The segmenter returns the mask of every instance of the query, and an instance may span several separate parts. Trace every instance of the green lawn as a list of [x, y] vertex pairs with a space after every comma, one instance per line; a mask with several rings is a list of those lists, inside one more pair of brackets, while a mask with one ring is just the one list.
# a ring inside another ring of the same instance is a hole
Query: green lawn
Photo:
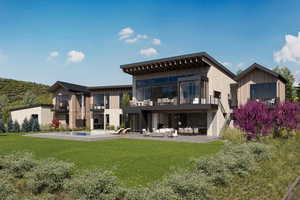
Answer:
[[16, 151], [22, 151], [33, 152], [36, 157], [40, 159], [51, 157], [75, 163], [78, 169], [93, 168], [98, 168], [109, 169], [127, 185], [131, 186], [136, 185], [144, 185], [159, 179], [163, 176], [176, 168], [189, 167], [191, 159], [197, 157], [214, 153], [218, 151], [222, 148], [222, 142], [214, 142], [202, 144], [196, 143], [171, 142], [144, 140], [120, 139], [101, 141], [90, 142], [72, 141], [53, 139], [36, 138], [13, 135], [7, 136], [0, 136], [0, 154]]

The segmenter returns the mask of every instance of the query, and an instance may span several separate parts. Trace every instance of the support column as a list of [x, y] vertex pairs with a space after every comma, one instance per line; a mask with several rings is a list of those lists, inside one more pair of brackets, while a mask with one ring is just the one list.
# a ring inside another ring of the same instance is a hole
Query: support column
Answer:
[[72, 94], [70, 99], [69, 108], [69, 128], [74, 129], [72, 128], [76, 128], [76, 95]]

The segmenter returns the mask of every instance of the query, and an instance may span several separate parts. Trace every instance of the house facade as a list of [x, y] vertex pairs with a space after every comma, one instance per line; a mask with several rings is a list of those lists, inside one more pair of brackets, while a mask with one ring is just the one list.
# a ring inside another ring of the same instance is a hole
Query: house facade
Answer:
[[145, 130], [152, 132], [152, 131], [163, 128], [172, 128], [178, 130], [178, 134], [185, 134], [215, 136], [219, 136], [222, 128], [231, 121], [231, 113], [238, 105], [245, 104], [249, 99], [262, 100], [274, 100], [274, 102], [284, 101], [285, 97], [285, 79], [278, 74], [268, 69], [257, 64], [251, 66], [240, 74], [238, 77], [213, 58], [206, 53], [197, 53], [131, 64], [121, 65], [121, 69], [126, 73], [132, 76], [132, 92], [133, 96], [129, 106], [123, 109], [126, 117], [126, 126], [130, 127], [132, 131], [141, 132]]
[[206, 53], [191, 54], [137, 63], [122, 65], [121, 68], [125, 73], [132, 75], [133, 89], [133, 98], [129, 107], [124, 108], [128, 126], [134, 131], [140, 131], [144, 129], [151, 131], [165, 127], [177, 129], [179, 134], [199, 134], [211, 136], [217, 136], [223, 127], [231, 112], [231, 90], [230, 85], [236, 83], [236, 76], [222, 65]]
[[53, 93], [53, 107], [54, 117], [58, 119], [61, 125], [71, 128], [80, 128], [87, 127], [91, 129], [104, 129], [121, 126], [122, 120], [123, 120], [122, 115], [121, 100], [124, 93], [131, 94], [131, 85], [106, 86], [92, 87], [83, 86], [65, 82], [58, 81], [50, 87], [49, 91]]

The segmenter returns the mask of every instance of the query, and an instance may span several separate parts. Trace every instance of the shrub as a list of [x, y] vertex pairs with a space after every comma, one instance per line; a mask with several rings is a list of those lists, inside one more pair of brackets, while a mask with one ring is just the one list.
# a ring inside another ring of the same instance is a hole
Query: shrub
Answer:
[[56, 129], [58, 129], [60, 125], [59, 119], [57, 118], [53, 118], [51, 126]]
[[262, 161], [269, 160], [272, 158], [271, 148], [268, 146], [264, 144], [258, 143], [250, 143], [248, 144], [247, 144], [250, 151], [254, 156], [254, 159], [258, 162]]
[[7, 132], [12, 133], [10, 132], [14, 132], [14, 126], [13, 122], [11, 118], [9, 118], [7, 125]]
[[54, 159], [48, 159], [39, 162], [37, 167], [36, 167], [28, 173], [26, 175], [28, 186], [31, 190], [31, 191], [35, 193], [39, 193], [43, 192], [43, 191], [52, 193], [53, 192], [59, 191], [62, 189], [65, 179], [69, 179], [71, 177], [71, 173], [74, 165], [72, 163], [68, 163], [63, 161], [59, 161]]
[[0, 119], [0, 133], [5, 133], [6, 131], [6, 129], [4, 123], [2, 119]]
[[5, 170], [12, 175], [17, 178], [22, 178], [25, 174], [25, 173], [29, 171], [37, 165], [37, 162], [33, 159], [32, 154], [28, 153], [23, 153], [17, 152], [12, 154], [6, 155], [4, 155], [0, 157], [0, 169], [4, 169]]
[[173, 191], [170, 187], [162, 185], [163, 184], [159, 184], [152, 187], [153, 188], [141, 187], [137, 187], [128, 189], [125, 195], [124, 200], [175, 200], [180, 198], [173, 192]]
[[32, 124], [32, 131], [37, 132], [35, 131], [40, 131], [40, 127], [38, 119], [33, 119]]
[[0, 178], [0, 200], [12, 200], [17, 199], [15, 195], [16, 191], [14, 187], [11, 183], [11, 182], [6, 179], [7, 178], [1, 177]]
[[21, 132], [30, 132], [31, 131], [31, 127], [29, 122], [27, 118], [26, 117], [23, 121], [21, 130], [23, 131]]
[[211, 186], [204, 175], [186, 171], [187, 172], [180, 173], [176, 173], [167, 178], [165, 181], [166, 186], [170, 187], [173, 191], [179, 198], [177, 199], [194, 200], [206, 200], [211, 199], [210, 195], [209, 194], [209, 189]]
[[234, 111], [234, 120], [235, 118], [234, 124], [240, 128], [247, 133], [247, 137], [250, 138], [258, 138], [262, 135], [266, 135], [270, 134], [273, 127], [273, 117], [268, 107], [265, 103], [254, 101], [250, 101], [245, 104], [246, 105], [241, 105], [239, 108]]
[[13, 125], [13, 132], [20, 132], [20, 126], [17, 120], [16, 120]]
[[72, 195], [75, 199], [96, 200], [116, 199], [119, 194], [120, 190], [120, 189], [117, 182], [117, 177], [113, 176], [111, 172], [107, 171], [95, 170], [89, 170], [91, 171], [86, 171], [82, 173], [82, 174], [75, 177], [66, 184], [66, 188], [72, 193]]

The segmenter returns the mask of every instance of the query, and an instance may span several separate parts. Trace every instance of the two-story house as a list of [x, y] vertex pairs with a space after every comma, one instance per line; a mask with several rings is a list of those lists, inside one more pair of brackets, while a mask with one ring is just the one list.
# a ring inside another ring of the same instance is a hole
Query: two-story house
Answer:
[[92, 129], [105, 129], [112, 126], [116, 128], [120, 126], [123, 122], [122, 109], [122, 96], [126, 93], [131, 94], [131, 85], [102, 86], [90, 87], [59, 81], [58, 81], [50, 87], [49, 91], [53, 93], [53, 107], [54, 117], [58, 119], [61, 125], [71, 128], [77, 128], [88, 127]]
[[126, 73], [132, 75], [132, 90], [133, 98], [129, 107], [124, 108], [124, 112], [126, 116], [126, 124], [133, 131], [140, 132], [143, 130], [147, 130], [151, 132], [156, 129], [165, 128], [173, 128], [177, 130], [179, 134], [198, 134], [212, 136], [219, 136], [221, 130], [228, 122], [233, 109], [251, 99], [275, 102], [284, 101], [285, 97], [285, 79], [278, 74], [268, 69], [257, 64], [254, 64], [237, 76], [205, 52], [197, 53], [123, 65], [121, 65], [121, 69]]

